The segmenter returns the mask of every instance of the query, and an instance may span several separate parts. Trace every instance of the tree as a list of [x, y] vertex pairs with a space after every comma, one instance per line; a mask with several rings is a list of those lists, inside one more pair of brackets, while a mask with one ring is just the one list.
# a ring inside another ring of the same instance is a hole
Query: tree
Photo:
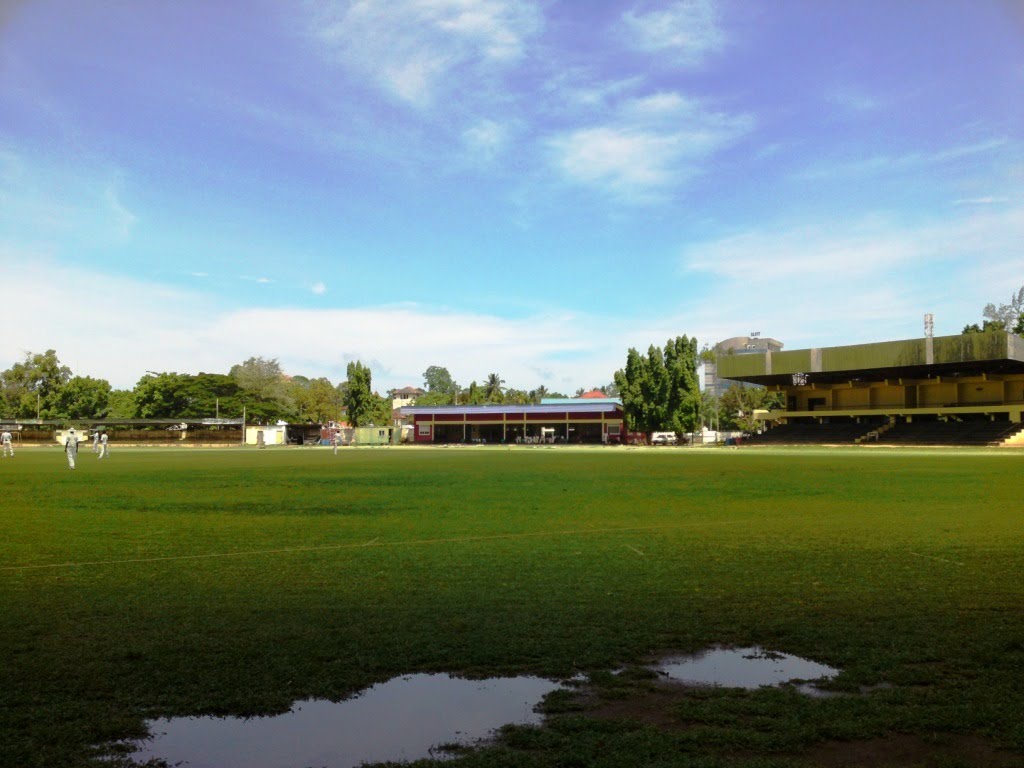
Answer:
[[436, 366], [430, 366], [423, 374], [424, 385], [429, 393], [435, 395], [446, 395], [452, 398], [458, 393], [458, 386], [452, 378], [447, 368]]
[[347, 380], [344, 392], [344, 405], [347, 409], [347, 419], [352, 426], [382, 426], [390, 423], [392, 411], [390, 400], [382, 397], [372, 391], [372, 375], [370, 369], [358, 361], [347, 364]]
[[427, 389], [427, 393], [416, 398], [416, 404], [423, 406], [449, 405], [455, 402], [459, 389], [446, 367], [430, 366], [423, 374], [424, 385]]
[[293, 378], [292, 398], [295, 402], [297, 415], [300, 420], [322, 423], [339, 419], [342, 406], [342, 399], [338, 391], [327, 378], [318, 378], [313, 380], [306, 380], [305, 384], [297, 384]]
[[783, 404], [783, 394], [776, 392], [769, 392], [766, 388], [752, 385], [734, 384], [720, 397], [722, 425], [728, 428], [737, 428], [747, 432], [755, 432], [762, 423], [754, 417], [755, 410], [772, 410], [781, 408]]
[[701, 414], [702, 424], [712, 431], [719, 432], [722, 422], [722, 403], [720, 398], [707, 391], [701, 392]]
[[235, 380], [229, 374], [202, 373], [185, 376], [182, 383], [184, 388], [185, 408], [179, 415], [186, 417], [199, 418], [221, 417], [226, 418], [237, 418], [242, 416], [244, 403], [241, 389]]
[[174, 372], [153, 373], [149, 372], [137, 382], [133, 392], [133, 398], [135, 405], [134, 417], [141, 418], [167, 419], [183, 417], [188, 406], [188, 399], [185, 386], [187, 375]]
[[518, 389], [508, 388], [504, 393], [501, 402], [508, 404], [530, 404], [534, 402], [533, 397], [533, 393]]
[[486, 402], [486, 392], [485, 387], [479, 386], [475, 380], [470, 383], [468, 388], [462, 390], [458, 398], [459, 403], [464, 404], [479, 405]]
[[141, 418], [175, 419], [180, 418], [211, 418], [217, 416], [236, 418], [241, 416], [245, 405], [240, 388], [232, 377], [224, 374], [201, 373], [194, 375], [171, 372], [157, 373], [149, 372], [137, 383], [132, 396], [134, 407], [131, 416]]
[[966, 324], [960, 333], [964, 334], [987, 333], [993, 331], [1008, 331], [1018, 335], [1024, 335], [1024, 285], [1015, 293], [1011, 294], [1009, 304], [998, 304], [990, 303], [985, 306], [982, 313], [984, 320], [980, 327], [978, 323]]
[[665, 364], [668, 377], [668, 400], [666, 410], [666, 422], [681, 440], [683, 433], [693, 433], [700, 426], [702, 404], [697, 373], [698, 355], [696, 338], [690, 339], [685, 335], [668, 341], [665, 350]]
[[506, 382], [496, 373], [492, 373], [488, 375], [487, 380], [484, 385], [484, 397], [488, 402], [501, 403], [504, 389], [502, 385]]
[[646, 404], [643, 389], [645, 381], [648, 377], [648, 369], [647, 362], [635, 348], [629, 348], [625, 367], [614, 374], [616, 383], [619, 389], [623, 407], [624, 420], [627, 431], [632, 432], [647, 431], [646, 414]]
[[1001, 304], [997, 306], [992, 303], [987, 304], [983, 311], [983, 317], [996, 323], [1000, 323], [1003, 329], [1008, 329], [1012, 332], [1017, 333], [1024, 331], [1024, 285], [1017, 292], [1011, 295], [1010, 304]]
[[110, 418], [127, 419], [135, 417], [135, 407], [134, 393], [130, 390], [112, 390], [108, 399], [108, 412], [105, 417]]
[[111, 385], [106, 380], [89, 377], [75, 376], [57, 393], [51, 412], [52, 417], [67, 419], [84, 418], [94, 419], [103, 418], [108, 415], [111, 390]]
[[700, 415], [699, 391], [696, 372], [697, 340], [682, 336], [667, 342], [664, 351], [653, 345], [649, 347], [646, 358], [633, 348], [628, 351], [625, 369], [615, 372], [615, 384], [622, 402], [627, 431], [642, 431], [648, 435], [655, 431], [671, 429], [679, 433], [692, 432], [699, 423]]
[[0, 374], [0, 395], [2, 395], [2, 409], [6, 417], [25, 418], [37, 417], [48, 418], [55, 416], [55, 408], [61, 391], [73, 375], [70, 368], [61, 364], [55, 351], [51, 349], [42, 354], [33, 354], [27, 351], [23, 360]]
[[289, 396], [287, 381], [277, 360], [252, 357], [232, 367], [229, 374], [241, 389], [240, 398], [247, 411], [247, 416], [258, 421], [266, 421], [284, 418], [291, 414], [294, 405]]
[[1002, 321], [985, 320], [982, 327], [975, 323], [966, 325], [961, 332], [963, 334], [972, 334], [987, 333], [991, 331], [1004, 331], [1006, 328]]

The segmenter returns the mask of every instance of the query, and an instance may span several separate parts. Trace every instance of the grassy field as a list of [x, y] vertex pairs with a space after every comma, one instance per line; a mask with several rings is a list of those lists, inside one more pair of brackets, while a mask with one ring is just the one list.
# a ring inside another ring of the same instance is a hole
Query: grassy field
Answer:
[[[109, 461], [98, 462], [86, 449], [72, 473], [57, 448], [26, 449], [0, 463], [0, 766], [89, 766], [95, 745], [142, 733], [147, 717], [284, 712], [295, 699], [340, 697], [402, 673], [590, 675], [591, 691], [551, 697], [546, 727], [507, 729], [498, 745], [461, 756], [459, 766], [793, 766], [819, 764], [923, 765], [1024, 765], [1024, 452], [1003, 451], [502, 449], [325, 449], [115, 449]], [[715, 644], [765, 646], [843, 669], [832, 688], [852, 695], [813, 701], [789, 689], [664, 691], [638, 664], [661, 653], [696, 651]], [[882, 683], [891, 685], [860, 696], [857, 689]]]

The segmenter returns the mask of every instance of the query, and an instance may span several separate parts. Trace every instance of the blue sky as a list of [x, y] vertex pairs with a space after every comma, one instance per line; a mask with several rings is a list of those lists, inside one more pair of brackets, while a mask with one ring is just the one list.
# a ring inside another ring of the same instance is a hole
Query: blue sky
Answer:
[[608, 382], [630, 348], [686, 333], [708, 343], [756, 330], [797, 348], [919, 336], [924, 312], [935, 313], [937, 334], [955, 333], [1024, 284], [1024, 5], [1014, 0], [820, 2], [411, 0], [83, 3], [73, 0], [0, 0], [0, 269], [7, 308], [0, 349], [3, 368], [26, 352], [54, 348], [75, 371], [130, 387], [147, 370], [222, 371], [252, 355], [279, 359], [287, 372], [341, 380], [350, 359], [370, 363], [378, 390], [418, 383], [428, 365], [444, 365], [463, 385], [497, 371], [511, 387], [574, 390]]

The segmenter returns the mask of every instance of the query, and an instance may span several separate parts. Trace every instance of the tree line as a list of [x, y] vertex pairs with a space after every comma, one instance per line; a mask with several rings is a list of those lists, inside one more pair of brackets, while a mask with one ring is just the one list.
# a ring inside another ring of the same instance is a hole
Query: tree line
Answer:
[[[422, 375], [426, 394], [419, 396], [416, 401], [417, 405], [431, 406], [444, 405], [523, 404], [539, 404], [543, 398], [567, 398], [571, 395], [548, 389], [544, 384], [530, 390], [505, 387], [505, 380], [497, 373], [490, 373], [480, 384], [474, 379], [467, 387], [460, 386], [452, 377], [447, 368], [435, 365], [427, 368]], [[592, 388], [601, 390], [609, 397], [616, 397], [618, 389], [613, 383], [608, 385]], [[580, 397], [586, 390], [579, 387], [573, 396]]]
[[1024, 335], [1024, 285], [1017, 292], [1011, 295], [1009, 303], [997, 305], [991, 302], [985, 306], [982, 313], [983, 319], [982, 325], [975, 323], [967, 325], [963, 328], [962, 333], [982, 333], [992, 331], [1008, 331], [1018, 335]]
[[284, 375], [278, 360], [253, 357], [231, 367], [228, 373], [184, 373], [147, 371], [132, 389], [114, 389], [107, 380], [74, 375], [52, 348], [44, 353], [26, 353], [23, 359], [0, 373], [0, 417], [26, 419], [122, 419], [238, 418], [244, 415], [250, 423], [266, 423], [278, 420], [321, 423], [339, 419], [345, 407], [363, 424], [388, 424], [391, 416], [391, 401], [373, 393], [369, 369], [358, 362], [348, 364], [348, 379], [336, 385], [326, 378]]
[[[245, 416], [250, 423], [278, 421], [322, 423], [343, 418], [355, 426], [389, 424], [392, 416], [391, 400], [373, 391], [371, 370], [359, 361], [347, 363], [346, 380], [334, 385], [329, 379], [284, 374], [278, 361], [255, 356], [231, 367], [228, 373], [146, 372], [132, 389], [114, 389], [107, 380], [75, 375], [51, 349], [43, 353], [29, 353], [0, 374], [0, 418], [82, 419], [129, 418], [171, 419]], [[615, 372], [612, 382], [596, 388], [622, 401], [627, 430], [634, 432], [674, 431], [680, 436], [705, 428], [754, 430], [754, 410], [782, 408], [781, 396], [757, 386], [732, 386], [718, 398], [700, 390], [696, 371], [701, 363], [714, 361], [715, 352], [706, 346], [698, 353], [696, 339], [683, 335], [667, 341], [664, 347], [650, 346], [645, 355], [630, 347], [624, 368]], [[417, 405], [480, 404], [534, 404], [545, 398], [569, 397], [541, 385], [531, 390], [509, 388], [497, 372], [463, 387], [456, 383], [446, 367], [431, 366], [422, 374], [426, 393], [417, 399]], [[983, 324], [968, 324], [963, 334], [1003, 330], [1024, 335], [1024, 285], [1004, 304], [987, 304], [983, 310]]]
[[[114, 389], [106, 379], [74, 375], [52, 348], [43, 353], [30, 353], [0, 374], [0, 417], [24, 419], [140, 419], [239, 418], [244, 414], [248, 423], [270, 423], [276, 421], [323, 423], [342, 419], [355, 426], [390, 424], [392, 415], [391, 400], [373, 391], [371, 370], [358, 360], [347, 364], [347, 379], [337, 384], [328, 379], [285, 374], [277, 360], [253, 357], [231, 367], [228, 373], [188, 373], [147, 371], [131, 389]], [[652, 346], [645, 357], [630, 348], [624, 370], [617, 371], [612, 382], [594, 387], [609, 397], [621, 397], [629, 431], [644, 432], [672, 430], [681, 434], [699, 429], [701, 425], [736, 428], [743, 415], [768, 404], [757, 392], [729, 392], [717, 399], [698, 391], [696, 341], [683, 336], [669, 342], [663, 350]], [[529, 390], [507, 387], [499, 374], [491, 373], [481, 381], [459, 386], [444, 366], [430, 366], [422, 375], [426, 393], [417, 399], [417, 405], [536, 404], [545, 398], [566, 398], [570, 395], [540, 386]], [[571, 396], [583, 395], [582, 387]]]
[[[131, 389], [114, 389], [107, 380], [74, 375], [70, 368], [62, 363], [54, 349], [41, 353], [26, 352], [24, 358], [0, 373], [0, 417], [26, 419], [138, 419], [239, 418], [244, 414], [249, 423], [269, 423], [275, 421], [323, 423], [342, 419], [355, 426], [390, 424], [392, 416], [392, 401], [373, 390], [371, 369], [359, 361], [347, 363], [346, 379], [336, 385], [328, 379], [285, 374], [277, 360], [253, 357], [231, 367], [228, 373], [187, 373], [147, 371]], [[472, 382], [466, 387], [459, 387], [445, 367], [431, 366], [422, 374], [427, 394], [418, 399], [420, 404], [538, 403], [543, 397], [567, 397], [542, 385], [532, 390], [508, 388], [499, 374], [490, 373], [482, 383]]]

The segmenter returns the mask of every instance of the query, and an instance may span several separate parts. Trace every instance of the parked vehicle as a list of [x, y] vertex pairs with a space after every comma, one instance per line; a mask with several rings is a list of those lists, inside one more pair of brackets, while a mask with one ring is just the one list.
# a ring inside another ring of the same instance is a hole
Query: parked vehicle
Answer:
[[677, 435], [673, 432], [654, 432], [651, 439], [652, 445], [676, 445], [678, 442]]

